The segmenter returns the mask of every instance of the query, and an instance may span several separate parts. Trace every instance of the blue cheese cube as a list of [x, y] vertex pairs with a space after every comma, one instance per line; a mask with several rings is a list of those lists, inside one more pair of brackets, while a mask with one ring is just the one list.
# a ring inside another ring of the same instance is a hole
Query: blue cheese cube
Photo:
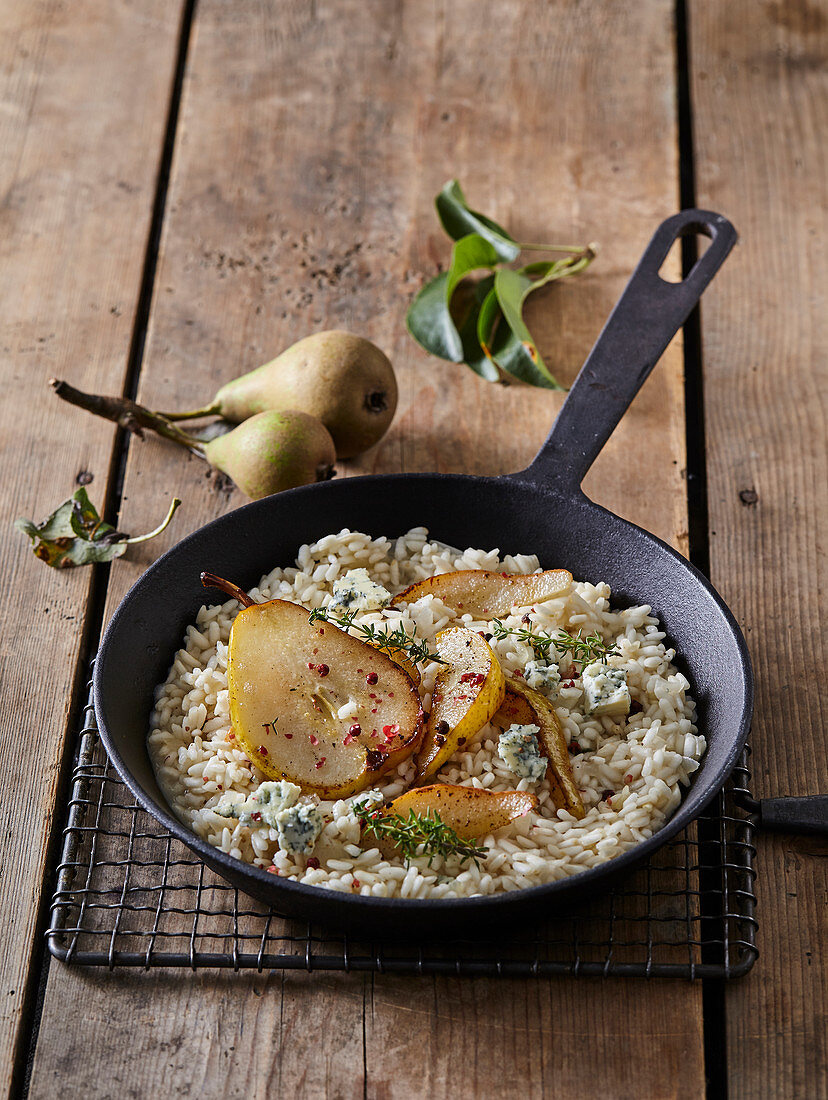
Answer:
[[301, 793], [301, 787], [284, 780], [263, 782], [255, 791], [245, 798], [239, 800], [231, 793], [223, 796], [213, 811], [221, 816], [239, 820], [242, 825], [254, 827], [264, 824], [273, 828], [277, 828], [276, 819], [280, 812], [293, 806], [297, 801]]
[[619, 716], [629, 714], [631, 700], [626, 680], [625, 670], [613, 668], [602, 662], [595, 662], [583, 669], [582, 676], [586, 714], [594, 716]]
[[531, 724], [524, 725], [513, 724], [499, 736], [498, 754], [516, 776], [522, 779], [539, 780], [545, 776], [547, 768], [547, 758], [541, 754], [537, 735], [539, 726]]
[[353, 610], [368, 611], [383, 609], [392, 599], [391, 593], [370, 578], [365, 567], [348, 571], [345, 575], [334, 582], [332, 592], [333, 597], [327, 610]]
[[550, 698], [556, 697], [560, 686], [561, 678], [559, 669], [557, 665], [538, 660], [531, 660], [526, 665], [524, 671], [524, 679], [527, 686], [541, 692]]
[[306, 855], [311, 853], [324, 824], [323, 816], [317, 807], [303, 803], [284, 809], [275, 816], [279, 847], [287, 853], [295, 855]]

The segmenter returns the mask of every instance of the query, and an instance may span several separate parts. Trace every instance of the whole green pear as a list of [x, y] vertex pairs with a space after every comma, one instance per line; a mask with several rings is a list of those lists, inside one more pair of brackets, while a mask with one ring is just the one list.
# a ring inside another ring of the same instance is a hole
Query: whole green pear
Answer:
[[263, 366], [224, 385], [217, 393], [211, 410], [230, 421], [239, 422], [265, 410], [299, 409], [321, 420], [333, 438], [338, 458], [350, 458], [365, 451], [381, 439], [391, 422], [397, 405], [397, 384], [391, 364], [383, 352], [368, 340], [344, 331], [331, 330], [314, 334], [299, 341]]
[[327, 479], [333, 476], [333, 465], [336, 456], [333, 441], [328, 431], [316, 417], [294, 410], [269, 410], [251, 416], [229, 432], [203, 444], [204, 455], [212, 465], [228, 475], [247, 496], [258, 499], [286, 489]]

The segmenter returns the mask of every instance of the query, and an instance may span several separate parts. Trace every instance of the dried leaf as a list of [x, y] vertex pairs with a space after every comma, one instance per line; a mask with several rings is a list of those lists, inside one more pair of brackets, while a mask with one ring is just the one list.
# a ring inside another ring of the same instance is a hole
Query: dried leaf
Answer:
[[177, 497], [172, 502], [167, 515], [160, 526], [146, 535], [129, 538], [101, 519], [84, 488], [80, 488], [39, 525], [28, 519], [20, 518], [15, 521], [15, 526], [32, 540], [33, 554], [53, 568], [64, 568], [113, 560], [125, 553], [128, 545], [154, 537], [165, 529], [181, 502]]

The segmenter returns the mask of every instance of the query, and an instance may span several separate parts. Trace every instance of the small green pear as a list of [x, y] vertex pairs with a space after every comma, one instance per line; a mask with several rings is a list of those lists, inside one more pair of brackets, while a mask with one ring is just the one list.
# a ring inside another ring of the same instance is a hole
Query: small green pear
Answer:
[[228, 475], [247, 496], [258, 499], [286, 489], [328, 479], [333, 476], [333, 466], [336, 457], [334, 444], [329, 432], [317, 418], [295, 410], [271, 410], [251, 416], [229, 432], [202, 445], [203, 452], [210, 464]]
[[302, 339], [262, 366], [221, 386], [210, 406], [187, 413], [164, 414], [173, 420], [189, 419], [199, 415], [218, 415], [237, 424], [257, 413], [267, 410], [298, 409], [320, 419], [333, 437], [338, 458], [349, 458], [361, 453], [379, 441], [391, 423], [397, 405], [397, 384], [392, 366], [383, 352], [368, 340], [344, 331], [331, 330], [317, 333]]

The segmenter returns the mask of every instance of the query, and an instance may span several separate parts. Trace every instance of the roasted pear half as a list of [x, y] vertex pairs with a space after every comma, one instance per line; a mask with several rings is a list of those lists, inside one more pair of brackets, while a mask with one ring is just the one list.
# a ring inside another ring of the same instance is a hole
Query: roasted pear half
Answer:
[[530, 606], [563, 595], [572, 583], [572, 574], [566, 570], [558, 569], [528, 575], [492, 572], [483, 570], [464, 570], [442, 574], [428, 578], [405, 589], [392, 600], [392, 606], [402, 603], [411, 603], [429, 594], [440, 598], [445, 604], [461, 613], [469, 613], [477, 619], [488, 619], [509, 614], [513, 608]]
[[417, 757], [418, 775], [423, 778], [433, 774], [486, 724], [499, 709], [504, 700], [505, 682], [499, 662], [485, 640], [476, 632], [463, 628], [450, 628], [437, 635], [437, 652], [445, 664], [437, 675], [432, 694], [432, 706], [422, 747]]
[[409, 675], [385, 654], [325, 621], [309, 623], [307, 609], [284, 600], [248, 605], [234, 620], [230, 639], [228, 672], [230, 711], [234, 731], [248, 757], [271, 779], [287, 779], [324, 798], [343, 797], [363, 790], [417, 749], [423, 734], [423, 715], [417, 690]]

